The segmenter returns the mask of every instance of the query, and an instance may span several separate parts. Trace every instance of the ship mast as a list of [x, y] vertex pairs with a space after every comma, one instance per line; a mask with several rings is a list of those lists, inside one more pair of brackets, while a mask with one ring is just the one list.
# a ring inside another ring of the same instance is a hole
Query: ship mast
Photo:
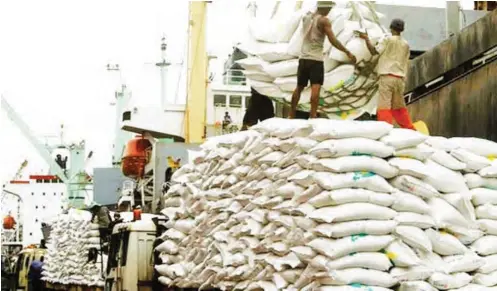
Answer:
[[168, 104], [166, 94], [167, 75], [168, 69], [168, 67], [172, 64], [166, 60], [166, 53], [167, 47], [166, 38], [163, 36], [161, 40], [161, 47], [160, 45], [161, 53], [161, 61], [155, 64], [156, 66], [160, 68], [160, 72], [161, 84], [160, 88], [161, 92], [160, 96], [161, 100], [161, 108], [162, 110], [166, 110]]

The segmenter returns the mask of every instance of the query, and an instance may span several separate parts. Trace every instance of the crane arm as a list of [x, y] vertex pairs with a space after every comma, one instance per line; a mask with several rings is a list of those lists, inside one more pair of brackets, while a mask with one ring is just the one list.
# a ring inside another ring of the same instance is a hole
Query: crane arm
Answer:
[[65, 183], [67, 183], [68, 179], [61, 167], [55, 162], [50, 153], [47, 149], [38, 139], [34, 137], [29, 127], [22, 119], [18, 114], [2, 96], [1, 99], [1, 108], [5, 111], [7, 115], [12, 121], [19, 129], [22, 133], [30, 142], [35, 148], [43, 159], [49, 164], [50, 168], [54, 170], [56, 175]]
[[208, 1], [189, 1], [189, 36], [187, 86], [187, 99], [185, 117], [185, 137], [186, 143], [199, 143], [203, 142], [206, 132], [206, 119], [207, 77], [208, 60], [206, 48], [205, 35], [207, 7]]

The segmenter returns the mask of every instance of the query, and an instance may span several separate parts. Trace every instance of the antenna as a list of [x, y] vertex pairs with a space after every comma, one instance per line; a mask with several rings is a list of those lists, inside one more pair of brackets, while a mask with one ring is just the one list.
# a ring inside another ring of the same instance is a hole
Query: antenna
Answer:
[[168, 67], [172, 64], [166, 60], [167, 52], [167, 45], [166, 38], [164, 35], [161, 40], [161, 47], [160, 45], [161, 53], [161, 61], [155, 64], [156, 66], [160, 68], [161, 84], [161, 96], [160, 94], [161, 102], [161, 107], [164, 111], [166, 108], [166, 103], [167, 105], [166, 97], [166, 93], [167, 73]]

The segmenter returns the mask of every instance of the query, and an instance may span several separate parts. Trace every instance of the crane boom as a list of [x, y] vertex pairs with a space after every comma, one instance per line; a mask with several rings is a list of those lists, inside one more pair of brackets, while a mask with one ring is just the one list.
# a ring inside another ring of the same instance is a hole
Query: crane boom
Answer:
[[185, 115], [185, 139], [186, 143], [200, 143], [204, 141], [206, 130], [206, 110], [207, 88], [207, 80], [208, 58], [206, 48], [206, 43], [205, 39], [207, 6], [208, 1], [189, 1], [189, 38], [188, 57], [187, 92], [187, 103]]
[[29, 127], [22, 119], [18, 114], [2, 96], [1, 99], [1, 107], [6, 113], [9, 118], [19, 129], [22, 133], [30, 142], [33, 145], [40, 155], [60, 179], [65, 183], [67, 183], [68, 179], [61, 167], [58, 165], [52, 157], [50, 152], [47, 149], [38, 139], [34, 137]]

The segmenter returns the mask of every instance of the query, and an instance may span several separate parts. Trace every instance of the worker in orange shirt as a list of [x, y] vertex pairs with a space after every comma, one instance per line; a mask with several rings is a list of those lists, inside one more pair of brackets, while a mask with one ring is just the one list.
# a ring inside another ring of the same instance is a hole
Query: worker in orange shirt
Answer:
[[401, 35], [404, 30], [405, 22], [400, 19], [393, 19], [390, 25], [391, 36], [386, 37], [381, 40], [376, 47], [371, 42], [367, 34], [359, 32], [359, 36], [365, 40], [368, 48], [372, 55], [379, 54], [380, 56], [378, 63], [379, 85], [379, 97], [377, 115], [377, 119], [392, 124], [394, 119], [400, 127], [410, 129], [415, 129], [409, 116], [403, 95], [405, 88], [405, 79], [407, 74], [410, 51], [408, 43]]

